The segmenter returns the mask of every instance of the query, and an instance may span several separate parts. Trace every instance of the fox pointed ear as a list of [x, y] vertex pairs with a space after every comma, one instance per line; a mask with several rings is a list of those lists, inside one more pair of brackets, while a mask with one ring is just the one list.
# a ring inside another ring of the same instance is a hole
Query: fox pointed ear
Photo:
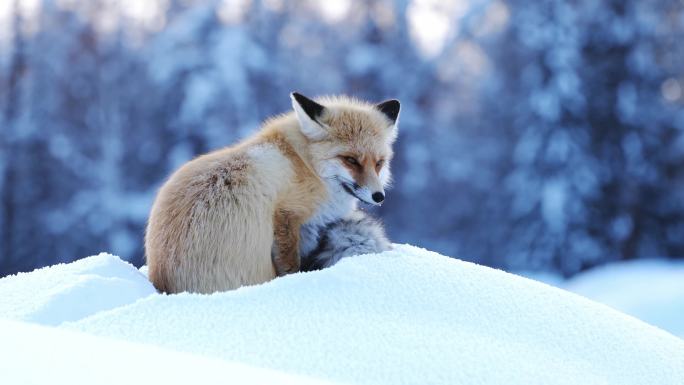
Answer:
[[300, 124], [300, 128], [303, 134], [308, 138], [312, 140], [319, 140], [323, 139], [327, 136], [327, 132], [323, 125], [318, 121], [325, 111], [325, 107], [297, 92], [291, 93], [292, 104], [297, 118]]
[[391, 121], [394, 126], [397, 121], [399, 115], [400, 109], [400, 103], [397, 99], [392, 99], [379, 103], [375, 107], [379, 110]]
[[390, 130], [390, 134], [389, 138], [390, 142], [394, 142], [398, 135], [398, 129], [397, 125], [400, 109], [400, 103], [397, 99], [392, 99], [380, 103], [375, 106], [378, 110], [382, 112], [392, 123], [387, 130]]

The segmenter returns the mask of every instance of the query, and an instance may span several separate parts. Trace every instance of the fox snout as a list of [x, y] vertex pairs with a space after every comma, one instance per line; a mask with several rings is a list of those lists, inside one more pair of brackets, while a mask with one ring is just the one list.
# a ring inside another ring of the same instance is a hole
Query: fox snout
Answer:
[[363, 182], [365, 182], [361, 189], [363, 194], [362, 196], [366, 202], [376, 205], [381, 205], [385, 198], [385, 194], [382, 182], [374, 170], [367, 173], [366, 174]]
[[355, 182], [351, 183], [347, 183], [343, 182], [342, 186], [347, 193], [353, 196], [364, 203], [368, 204], [377, 205], [381, 205], [385, 198], [385, 194], [382, 187], [374, 189], [368, 186], [362, 186]]
[[382, 189], [378, 190], [365, 186], [367, 187], [362, 187], [358, 190], [360, 195], [359, 199], [366, 203], [381, 206], [385, 198], [385, 194]]

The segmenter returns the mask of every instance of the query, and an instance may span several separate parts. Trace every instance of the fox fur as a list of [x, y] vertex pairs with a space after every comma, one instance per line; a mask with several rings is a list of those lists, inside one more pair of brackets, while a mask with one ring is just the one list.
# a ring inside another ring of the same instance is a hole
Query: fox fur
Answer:
[[358, 201], [379, 205], [384, 198], [384, 187], [390, 180], [389, 163], [392, 157], [392, 145], [397, 135], [398, 101], [391, 100], [378, 104], [372, 104], [345, 97], [334, 97], [311, 100], [295, 92], [291, 96], [294, 111], [266, 121], [256, 134], [237, 144], [195, 158], [173, 173], [160, 189], [151, 210], [145, 237], [145, 249], [150, 279], [158, 290], [169, 293], [184, 292], [211, 293], [269, 281], [277, 276], [299, 271], [301, 262], [300, 255], [305, 255], [317, 248], [321, 228], [354, 214]]
[[321, 230], [318, 235], [318, 244], [315, 249], [307, 254], [302, 255], [301, 271], [307, 271], [318, 270], [329, 267], [337, 263], [340, 259], [356, 255], [382, 252], [390, 249], [391, 245], [381, 224], [361, 210], [353, 211], [349, 216], [330, 223]]

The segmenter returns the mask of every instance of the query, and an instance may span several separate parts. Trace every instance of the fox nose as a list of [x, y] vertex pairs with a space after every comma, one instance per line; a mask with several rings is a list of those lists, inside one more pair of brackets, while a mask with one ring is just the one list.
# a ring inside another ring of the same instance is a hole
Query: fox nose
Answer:
[[376, 192], [372, 194], [372, 198], [376, 203], [380, 203], [384, 201], [384, 194], [381, 192]]

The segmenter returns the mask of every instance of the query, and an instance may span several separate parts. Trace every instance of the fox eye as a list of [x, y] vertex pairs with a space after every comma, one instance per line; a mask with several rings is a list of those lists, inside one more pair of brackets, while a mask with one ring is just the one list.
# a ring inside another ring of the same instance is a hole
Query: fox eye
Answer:
[[381, 160], [378, 160], [376, 164], [376, 168], [379, 169], [384, 165], [384, 159], [379, 159]]
[[343, 160], [350, 165], [353, 166], [357, 167], [360, 166], [360, 165], [357, 159], [351, 156], [343, 156]]

